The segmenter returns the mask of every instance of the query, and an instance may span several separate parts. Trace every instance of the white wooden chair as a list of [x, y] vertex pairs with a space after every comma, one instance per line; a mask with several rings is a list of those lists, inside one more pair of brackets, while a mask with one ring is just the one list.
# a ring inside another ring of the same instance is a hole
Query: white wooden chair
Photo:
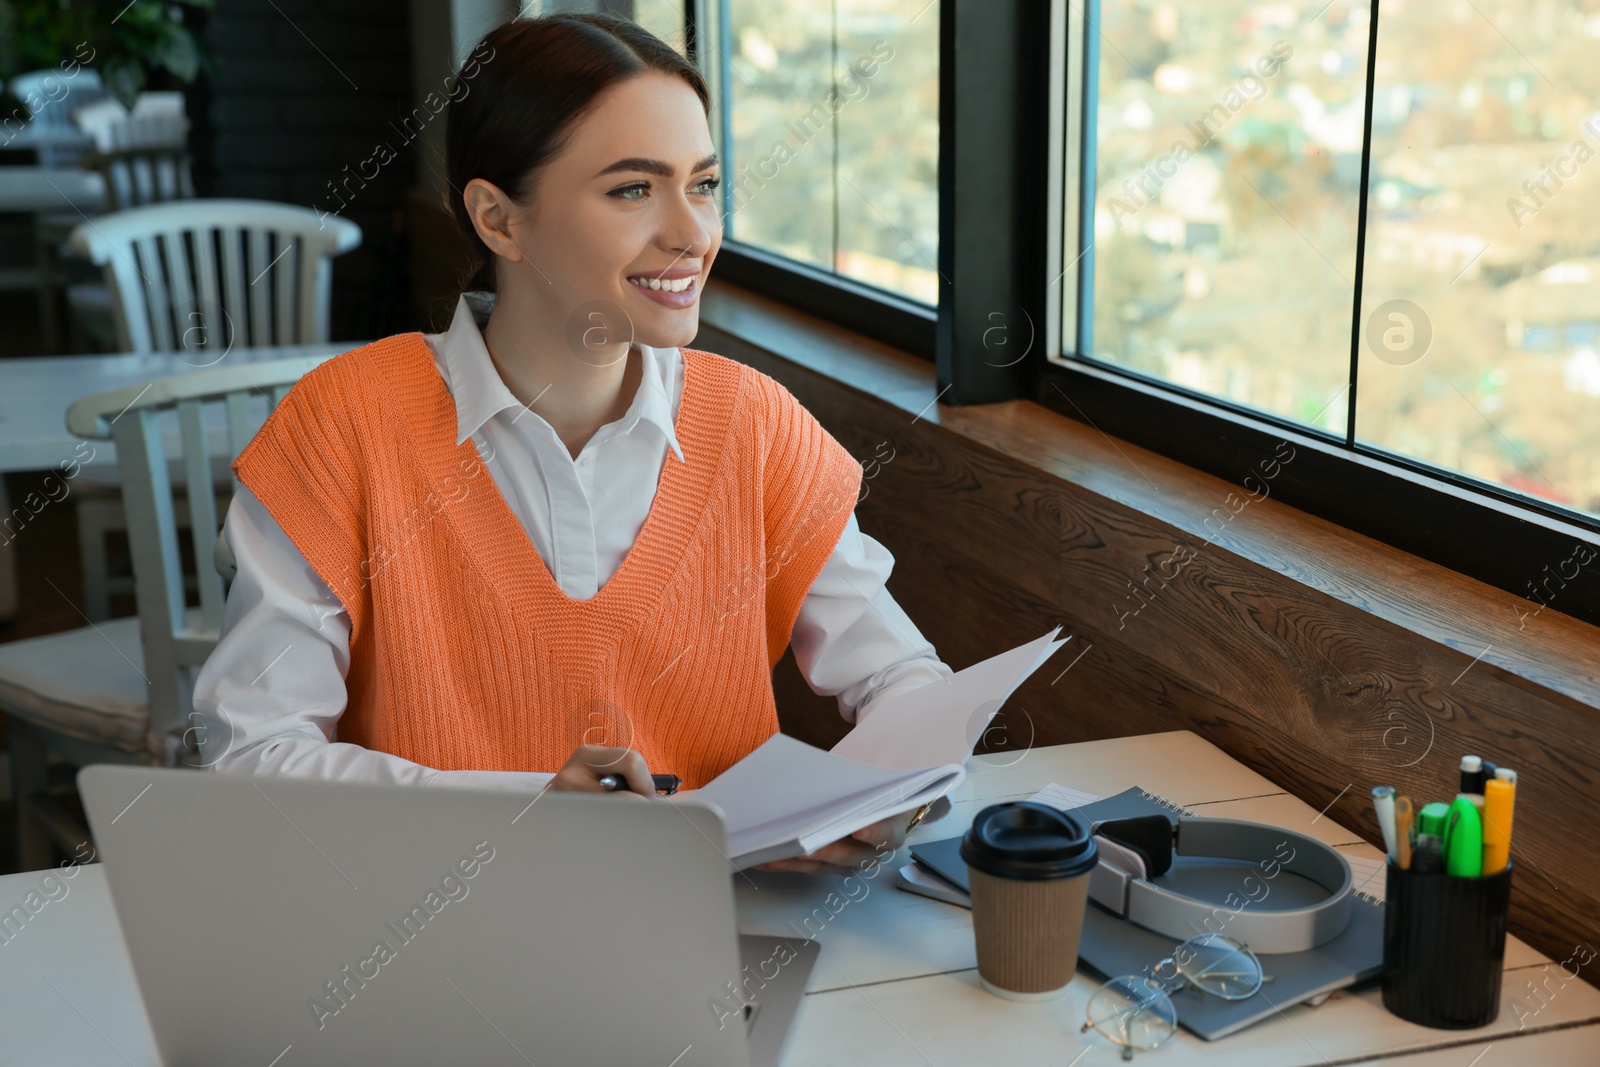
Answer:
[[[78, 162], [81, 167], [99, 172], [105, 192], [105, 207], [98, 215], [153, 203], [195, 198], [188, 144], [190, 125], [182, 92], [141, 92], [131, 114], [119, 101], [110, 98], [78, 109], [72, 118], [95, 147]], [[76, 275], [80, 256], [68, 241], [72, 230], [86, 218], [79, 212], [55, 212], [37, 217], [41, 247], [40, 261], [47, 273], [47, 283], [63, 289], [69, 312], [69, 349], [74, 352], [89, 351], [91, 338], [97, 346], [116, 349], [110, 285], [98, 280], [69, 281], [68, 274]]]
[[358, 247], [362, 232], [354, 222], [299, 206], [259, 200], [195, 199], [137, 207], [84, 222], [74, 229], [70, 242], [104, 270], [112, 291], [120, 350], [219, 354], [230, 347], [315, 343], [327, 340], [332, 258]]
[[73, 766], [109, 761], [171, 766], [200, 765], [191, 717], [193, 676], [219, 638], [226, 593], [219, 554], [221, 517], [210, 494], [194, 494], [189, 500], [198, 585], [198, 607], [187, 607], [168, 453], [168, 437], [177, 437], [177, 453], [190, 485], [208, 482], [218, 456], [231, 463], [294, 382], [327, 357], [301, 358], [217, 368], [93, 395], [73, 403], [67, 414], [68, 428], [78, 436], [115, 441], [135, 567], [137, 616], [0, 645], [0, 707], [9, 721], [18, 870], [51, 866], [51, 840], [69, 855], [89, 835], [53, 791], [49, 767], [53, 757]]
[[[197, 199], [133, 208], [80, 224], [72, 233], [72, 242], [104, 269], [111, 291], [120, 351], [188, 351], [197, 367], [219, 362], [232, 347], [318, 343], [328, 341], [332, 258], [359, 246], [363, 235], [355, 223], [298, 206], [255, 200]], [[96, 622], [110, 617], [110, 595], [126, 589], [126, 578], [115, 582], [108, 572], [105, 537], [126, 524], [114, 488], [95, 481], [102, 475], [85, 470], [77, 507], [87, 616]]]
[[107, 96], [98, 71], [81, 64], [71, 75], [56, 66], [13, 76], [8, 86], [10, 93], [28, 107], [31, 100], [40, 106], [28, 121], [42, 132], [65, 134], [59, 139], [47, 136], [41, 139], [36, 151], [39, 165], [46, 167], [69, 167], [76, 164], [89, 145], [75, 136], [79, 131], [73, 115], [78, 109], [101, 102]]

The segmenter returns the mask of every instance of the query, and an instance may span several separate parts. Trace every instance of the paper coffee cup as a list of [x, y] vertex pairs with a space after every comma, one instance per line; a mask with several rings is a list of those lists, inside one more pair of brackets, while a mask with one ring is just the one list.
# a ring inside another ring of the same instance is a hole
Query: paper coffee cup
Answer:
[[1097, 848], [1086, 826], [1067, 813], [1041, 804], [1023, 801], [993, 805], [979, 812], [959, 849], [967, 865], [980, 981], [993, 993], [1014, 1000], [1046, 1000], [1060, 995], [1069, 984], [1078, 965], [1078, 950], [1087, 904], [1090, 873], [1098, 862]]

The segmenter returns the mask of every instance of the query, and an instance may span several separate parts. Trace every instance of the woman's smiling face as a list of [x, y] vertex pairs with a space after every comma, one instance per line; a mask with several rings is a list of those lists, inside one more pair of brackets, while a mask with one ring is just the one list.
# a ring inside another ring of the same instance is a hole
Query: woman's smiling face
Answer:
[[[523, 288], [548, 313], [576, 323], [578, 335], [598, 326], [604, 335], [584, 338], [583, 348], [631, 339], [657, 348], [687, 345], [698, 331], [698, 301], [722, 237], [717, 189], [719, 170], [705, 112], [698, 96], [682, 79], [652, 71], [626, 79], [601, 95], [590, 110], [568, 129], [566, 145], [540, 170], [526, 205], [494, 223], [510, 232], [514, 249], [484, 233], [486, 242], [500, 256], [498, 289]], [[624, 321], [611, 323], [615, 307]]]

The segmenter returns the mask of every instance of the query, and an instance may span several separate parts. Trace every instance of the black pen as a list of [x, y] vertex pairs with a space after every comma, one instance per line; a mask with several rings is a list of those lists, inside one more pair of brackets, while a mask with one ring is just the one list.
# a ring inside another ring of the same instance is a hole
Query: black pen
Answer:
[[[651, 777], [657, 793], [673, 794], [680, 788], [682, 779], [678, 776], [670, 774], [653, 774]], [[627, 779], [622, 775], [614, 774], [604, 776], [599, 779], [599, 783], [603, 789], [610, 791], [627, 790]]]

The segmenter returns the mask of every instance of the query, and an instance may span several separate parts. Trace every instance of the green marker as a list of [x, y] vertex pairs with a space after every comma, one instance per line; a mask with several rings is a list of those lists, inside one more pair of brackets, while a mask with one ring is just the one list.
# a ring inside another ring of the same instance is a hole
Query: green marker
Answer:
[[1417, 816], [1417, 822], [1416, 829], [1418, 834], [1428, 834], [1443, 837], [1448, 817], [1449, 805], [1441, 802], [1432, 802], [1423, 806]]
[[1446, 873], [1451, 876], [1473, 878], [1481, 877], [1483, 848], [1482, 818], [1477, 808], [1465, 794], [1459, 794], [1449, 807], [1444, 843]]

